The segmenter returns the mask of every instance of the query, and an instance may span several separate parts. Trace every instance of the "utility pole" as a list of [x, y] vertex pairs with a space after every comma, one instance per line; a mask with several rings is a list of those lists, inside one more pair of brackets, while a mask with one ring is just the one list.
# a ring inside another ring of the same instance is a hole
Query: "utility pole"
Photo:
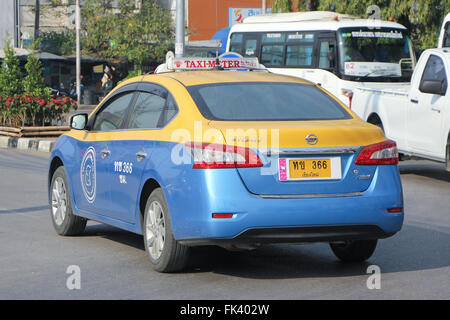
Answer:
[[81, 60], [80, 39], [80, 19], [81, 21], [80, 12], [80, 0], [76, 0], [75, 16], [76, 28], [76, 87], [77, 101], [77, 105], [80, 106], [81, 98], [80, 82], [81, 68]]
[[183, 0], [177, 0], [176, 5], [176, 26], [175, 49], [175, 56], [178, 58], [183, 56], [184, 54], [185, 36], [185, 1]]
[[266, 14], [267, 10], [267, 0], [262, 0], [262, 14]]
[[20, 0], [15, 0], [14, 3], [14, 47], [17, 48], [21, 47], [21, 40], [20, 21]]
[[40, 15], [40, 0], [35, 0], [35, 16], [34, 33], [34, 40], [37, 40], [39, 36]]

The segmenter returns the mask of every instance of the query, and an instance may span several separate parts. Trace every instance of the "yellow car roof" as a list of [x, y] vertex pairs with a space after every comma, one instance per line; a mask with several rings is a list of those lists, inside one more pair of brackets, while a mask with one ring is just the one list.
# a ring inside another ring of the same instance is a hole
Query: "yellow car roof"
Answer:
[[[245, 82], [288, 82], [314, 85], [313, 83], [299, 78], [274, 74], [265, 72], [251, 71], [184, 71], [180, 72], [170, 72], [157, 74], [157, 76], [168, 77], [176, 80], [187, 86], [218, 83]], [[143, 78], [144, 81], [151, 81], [151, 76]]]

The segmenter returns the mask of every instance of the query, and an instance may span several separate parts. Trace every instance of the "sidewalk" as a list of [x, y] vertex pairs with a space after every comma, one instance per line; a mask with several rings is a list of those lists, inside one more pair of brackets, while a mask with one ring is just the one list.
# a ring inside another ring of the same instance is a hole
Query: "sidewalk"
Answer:
[[[9, 149], [14, 149], [44, 152], [51, 152], [55, 143], [58, 138], [24, 138], [12, 137], [0, 136], [0, 148]], [[68, 119], [71, 115], [84, 112], [89, 113], [93, 110], [95, 106], [91, 105], [82, 105], [75, 111], [71, 111], [67, 116]]]
[[56, 138], [50, 139], [52, 138], [45, 138], [39, 139], [10, 137], [0, 136], [0, 148], [13, 149], [44, 152], [51, 152], [56, 141]]

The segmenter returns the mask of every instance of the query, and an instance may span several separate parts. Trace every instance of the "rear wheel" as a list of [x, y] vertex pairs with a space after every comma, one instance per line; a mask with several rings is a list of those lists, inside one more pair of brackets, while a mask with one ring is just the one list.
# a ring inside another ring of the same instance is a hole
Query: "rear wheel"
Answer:
[[173, 236], [170, 218], [168, 208], [162, 190], [159, 187], [152, 192], [147, 200], [143, 222], [143, 231], [145, 248], [151, 263], [154, 270], [161, 272], [174, 272], [182, 270], [185, 266], [187, 261], [189, 248], [176, 241]]
[[50, 190], [50, 208], [53, 225], [57, 233], [64, 236], [71, 236], [80, 234], [84, 231], [87, 221], [86, 219], [74, 215], [72, 209], [66, 173], [64, 167], [60, 166], [54, 173], [51, 181]]
[[349, 241], [343, 244], [334, 243], [330, 243], [331, 248], [334, 254], [341, 260], [345, 262], [361, 262], [366, 260], [371, 257], [375, 250], [377, 244], [377, 240], [356, 240], [354, 241]]
[[367, 122], [377, 126], [383, 131], [384, 134], [384, 128], [381, 120], [378, 115], [374, 114], [372, 115], [371, 115], [367, 121]]

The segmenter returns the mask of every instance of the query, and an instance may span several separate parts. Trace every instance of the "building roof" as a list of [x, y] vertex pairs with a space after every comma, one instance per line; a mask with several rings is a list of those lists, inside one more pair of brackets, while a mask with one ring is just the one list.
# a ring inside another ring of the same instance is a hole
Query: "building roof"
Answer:
[[[68, 60], [65, 58], [51, 53], [39, 51], [37, 51], [33, 54], [37, 57], [42, 60], [59, 60], [63, 61]], [[14, 48], [15, 56], [19, 57], [21, 59], [28, 56], [33, 53], [33, 51], [29, 49], [19, 48]], [[0, 59], [3, 59], [5, 56], [4, 50], [2, 48], [0, 51]]]

